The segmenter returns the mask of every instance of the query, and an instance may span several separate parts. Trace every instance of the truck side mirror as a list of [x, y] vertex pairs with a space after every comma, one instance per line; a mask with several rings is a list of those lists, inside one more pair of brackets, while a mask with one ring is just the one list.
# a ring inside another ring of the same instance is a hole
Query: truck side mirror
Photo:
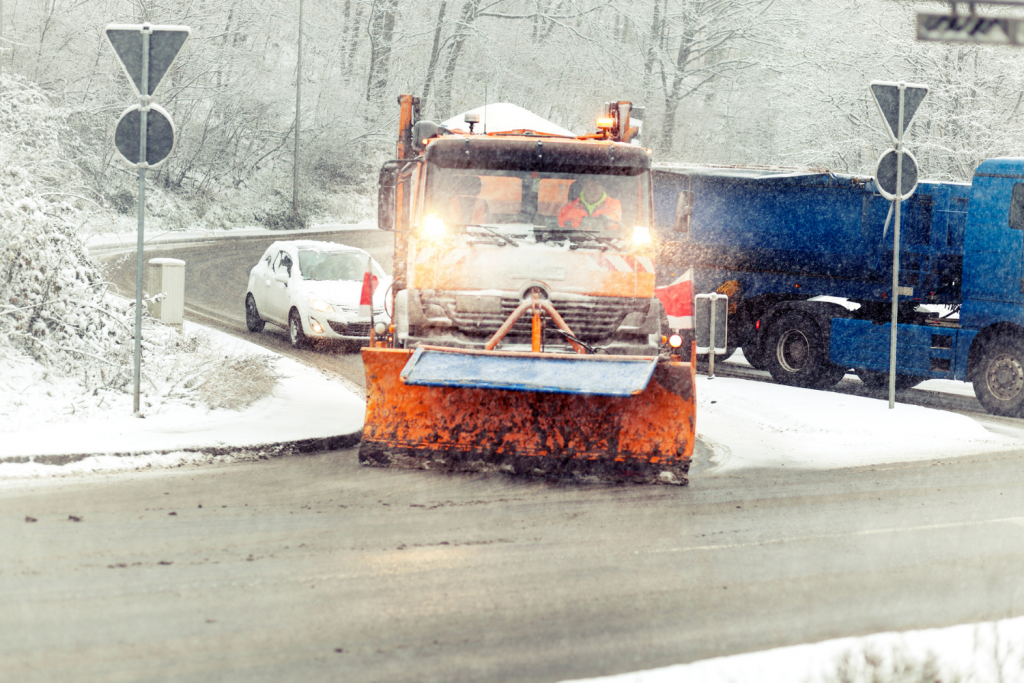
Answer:
[[384, 164], [380, 171], [378, 185], [378, 229], [393, 231], [395, 225], [397, 208], [396, 203], [396, 190], [402, 162], [395, 162], [391, 161]]
[[675, 215], [674, 230], [677, 232], [689, 233], [691, 228], [691, 222], [694, 206], [694, 193], [691, 191], [680, 191], [678, 196]]

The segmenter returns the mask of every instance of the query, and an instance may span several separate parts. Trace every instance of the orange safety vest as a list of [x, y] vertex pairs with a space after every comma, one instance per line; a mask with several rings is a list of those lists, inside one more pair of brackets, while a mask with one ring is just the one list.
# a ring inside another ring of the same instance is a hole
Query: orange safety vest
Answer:
[[581, 197], [563, 206], [558, 215], [558, 223], [560, 227], [566, 227], [579, 228], [583, 218], [605, 216], [615, 222], [622, 222], [622, 210], [620, 201], [606, 195], [594, 206], [594, 210], [591, 212]]

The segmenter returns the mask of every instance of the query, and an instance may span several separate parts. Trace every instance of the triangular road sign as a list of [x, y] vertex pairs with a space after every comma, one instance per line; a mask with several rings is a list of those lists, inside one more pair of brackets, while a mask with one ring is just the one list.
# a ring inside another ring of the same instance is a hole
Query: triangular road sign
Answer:
[[157, 25], [125, 25], [111, 24], [106, 27], [105, 33], [118, 56], [129, 79], [137, 93], [142, 94], [143, 32], [150, 32], [149, 48], [148, 95], [152, 96], [170, 67], [190, 33], [190, 28], [185, 26]]
[[899, 131], [899, 83], [872, 81], [869, 87], [873, 97], [886, 125], [887, 131], [893, 143], [897, 143], [897, 138], [908, 129], [915, 114], [928, 92], [928, 86], [919, 84], [905, 84], [904, 97], [903, 131]]

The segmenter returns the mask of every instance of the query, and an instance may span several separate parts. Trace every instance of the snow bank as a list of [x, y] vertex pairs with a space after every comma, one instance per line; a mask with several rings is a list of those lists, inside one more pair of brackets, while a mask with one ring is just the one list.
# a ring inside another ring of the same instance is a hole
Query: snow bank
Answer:
[[732, 378], [697, 376], [697, 435], [714, 453], [711, 460], [717, 471], [756, 467], [840, 468], [901, 461], [910, 461], [1013, 449], [1024, 446], [1024, 440], [993, 433], [969, 416], [899, 403], [890, 411], [886, 400], [818, 391]]
[[887, 632], [860, 638], [845, 638], [706, 660], [645, 671], [576, 681], [571, 683], [731, 683], [735, 681], [756, 681], [760, 683], [827, 683], [835, 681], [854, 683], [896, 683], [902, 681], [999, 681], [1013, 683], [1024, 680], [1021, 643], [1024, 639], [1024, 617], [997, 621], [899, 633]]
[[[216, 351], [230, 358], [250, 358], [258, 354], [269, 361], [279, 377], [270, 395], [241, 410], [209, 409], [188, 394], [155, 396], [153, 388], [143, 385], [142, 400], [148, 407], [145, 418], [133, 418], [131, 393], [109, 394], [103, 403], [81, 394], [81, 386], [72, 380], [53, 375], [26, 356], [0, 358], [0, 382], [7, 383], [0, 395], [0, 457], [78, 454], [148, 453], [197, 448], [238, 448], [350, 434], [361, 430], [365, 406], [354, 385], [324, 376], [320, 372], [246, 342], [212, 330], [204, 330], [212, 339]], [[7, 464], [0, 467], [0, 477], [35, 476], [45, 472], [103, 470], [181, 464], [202, 456], [171, 453], [123, 463], [101, 458], [62, 468], [31, 463]], [[185, 334], [195, 334], [205, 329], [186, 321]]]

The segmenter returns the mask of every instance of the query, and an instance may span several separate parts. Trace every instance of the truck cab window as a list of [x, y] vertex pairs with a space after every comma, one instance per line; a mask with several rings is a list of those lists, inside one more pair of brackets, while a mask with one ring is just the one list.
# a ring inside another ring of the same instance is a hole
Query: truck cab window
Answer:
[[1017, 183], [1013, 185], [1008, 220], [1010, 229], [1019, 230], [1024, 230], [1024, 183]]

